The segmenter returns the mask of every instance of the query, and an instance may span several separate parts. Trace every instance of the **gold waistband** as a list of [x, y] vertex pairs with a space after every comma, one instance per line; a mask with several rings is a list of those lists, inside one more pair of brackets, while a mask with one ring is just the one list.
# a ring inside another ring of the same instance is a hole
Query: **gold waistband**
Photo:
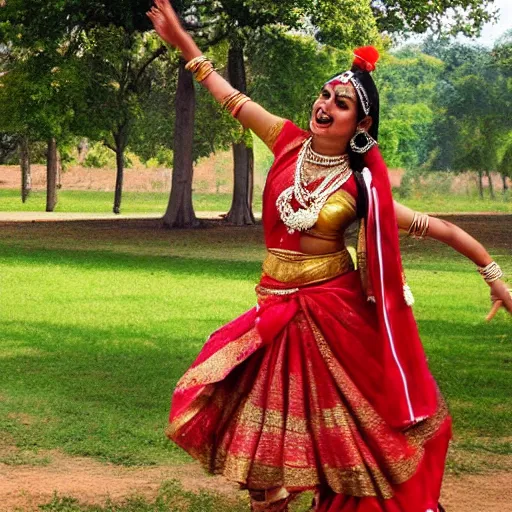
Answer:
[[263, 273], [269, 277], [286, 284], [291, 284], [299, 286], [312, 284], [327, 280], [341, 275], [355, 269], [349, 251], [345, 248], [334, 253], [314, 255], [288, 250], [270, 248], [263, 264]]

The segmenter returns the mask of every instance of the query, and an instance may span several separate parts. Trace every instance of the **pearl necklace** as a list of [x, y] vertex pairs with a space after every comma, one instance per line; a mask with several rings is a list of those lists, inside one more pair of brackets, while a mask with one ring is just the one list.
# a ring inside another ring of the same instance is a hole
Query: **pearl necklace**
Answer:
[[[279, 211], [281, 219], [286, 226], [289, 233], [293, 234], [296, 230], [303, 231], [312, 228], [317, 221], [320, 211], [331, 194], [343, 185], [352, 175], [352, 171], [349, 166], [348, 154], [337, 157], [327, 157], [313, 152], [311, 148], [312, 138], [308, 138], [305, 142], [298, 156], [294, 178], [294, 184], [283, 191], [275, 202]], [[303, 170], [305, 161], [309, 161], [315, 159], [315, 164], [325, 167], [334, 167], [331, 171], [312, 192], [303, 186]], [[293, 210], [291, 203], [293, 196], [298, 202], [300, 207], [297, 211]], [[319, 163], [319, 159], [324, 163]]]

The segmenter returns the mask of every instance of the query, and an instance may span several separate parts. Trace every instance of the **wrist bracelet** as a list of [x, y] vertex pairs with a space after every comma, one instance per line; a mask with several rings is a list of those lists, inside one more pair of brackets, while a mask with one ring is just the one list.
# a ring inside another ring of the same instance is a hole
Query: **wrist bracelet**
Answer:
[[503, 277], [503, 273], [500, 267], [497, 263], [493, 261], [485, 267], [477, 267], [478, 272], [482, 275], [483, 279], [488, 283], [491, 283], [502, 278]]
[[186, 65], [185, 69], [192, 72], [196, 80], [200, 82], [204, 81], [209, 75], [215, 71], [213, 64], [208, 58], [203, 55], [191, 59]]
[[427, 214], [423, 214], [416, 212], [414, 212], [413, 220], [406, 235], [419, 239], [423, 239], [427, 235], [429, 227], [429, 222], [430, 218]]
[[228, 95], [221, 103], [222, 108], [226, 109], [232, 116], [236, 118], [241, 109], [243, 105], [251, 100], [249, 97], [239, 91], [235, 90], [235, 91]]

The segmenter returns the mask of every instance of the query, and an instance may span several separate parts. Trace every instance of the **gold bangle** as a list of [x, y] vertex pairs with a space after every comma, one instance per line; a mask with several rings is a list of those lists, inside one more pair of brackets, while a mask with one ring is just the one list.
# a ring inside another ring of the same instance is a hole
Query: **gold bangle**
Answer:
[[242, 107], [247, 103], [251, 101], [251, 99], [249, 97], [245, 96], [244, 97], [240, 99], [240, 100], [235, 106], [232, 111], [232, 113], [233, 117], [237, 117]]
[[196, 72], [199, 66], [202, 62], [205, 62], [209, 60], [203, 55], [200, 56], [196, 57], [191, 60], [185, 65], [185, 69], [194, 73]]
[[221, 106], [229, 112], [230, 112], [232, 116], [236, 118], [244, 104], [252, 100], [249, 97], [239, 91], [235, 91], [230, 94], [221, 102]]
[[195, 74], [195, 77], [198, 82], [202, 82], [203, 81], [214, 71], [214, 67], [212, 63], [209, 61], [203, 61], [199, 66]]
[[234, 91], [234, 92], [230, 94], [223, 99], [221, 103], [221, 107], [225, 109], [227, 105], [233, 98], [239, 94], [240, 94], [239, 91]]
[[201, 55], [193, 59], [186, 64], [185, 69], [193, 73], [195, 79], [199, 82], [204, 81], [215, 69], [212, 62], [205, 56]]

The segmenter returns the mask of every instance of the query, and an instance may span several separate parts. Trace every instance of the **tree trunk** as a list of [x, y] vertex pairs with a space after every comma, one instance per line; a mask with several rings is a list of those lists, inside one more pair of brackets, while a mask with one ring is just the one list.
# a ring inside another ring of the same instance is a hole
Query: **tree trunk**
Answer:
[[124, 173], [124, 148], [117, 146], [116, 149], [116, 176], [115, 193], [113, 209], [113, 213], [120, 214], [120, 210], [122, 198], [122, 193]]
[[56, 153], [57, 163], [57, 170], [56, 187], [59, 191], [62, 187], [62, 164], [60, 151], [57, 148], [57, 155]]
[[484, 197], [483, 190], [483, 185], [482, 181], [483, 177], [482, 171], [478, 171], [478, 180], [479, 194], [481, 199], [485, 198]]
[[185, 63], [182, 59], [180, 63], [176, 96], [176, 110], [173, 165], [171, 191], [169, 202], [162, 220], [165, 227], [194, 227], [200, 224], [194, 213], [192, 198], [193, 160], [192, 152], [194, 128], [195, 102], [195, 92], [192, 74], [185, 70]]
[[22, 202], [25, 203], [30, 193], [31, 189], [31, 171], [29, 143], [28, 138], [24, 136], [21, 138], [20, 145], [20, 163], [22, 180], [21, 181], [21, 194]]
[[46, 206], [46, 212], [53, 212], [57, 202], [57, 178], [58, 170], [57, 147], [56, 138], [52, 138], [48, 141], [47, 158], [47, 183]]
[[503, 193], [506, 194], [507, 192], [509, 187], [508, 186], [507, 178], [506, 174], [502, 173], [501, 175], [503, 187]]
[[[254, 159], [252, 145], [247, 145], [244, 141], [233, 144], [234, 169], [234, 183], [232, 204], [230, 210], [226, 216], [225, 220], [236, 225], [247, 225], [256, 223], [254, 217], [252, 210], [253, 180]], [[242, 43], [232, 41], [228, 53], [228, 71], [229, 79], [232, 85], [241, 92], [246, 93], [247, 89], [243, 47]]]
[[489, 189], [490, 195], [493, 200], [495, 199], [494, 187], [493, 184], [491, 174], [487, 169], [486, 171], [486, 175], [488, 179]]

